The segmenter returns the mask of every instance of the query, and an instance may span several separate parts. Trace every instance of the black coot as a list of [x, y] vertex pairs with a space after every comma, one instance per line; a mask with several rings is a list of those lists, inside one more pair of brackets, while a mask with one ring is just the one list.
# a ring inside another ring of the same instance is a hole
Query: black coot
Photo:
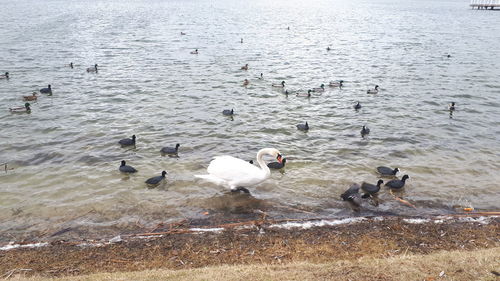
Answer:
[[281, 163], [279, 162], [272, 162], [267, 164], [267, 166], [271, 169], [281, 169], [285, 167], [286, 159], [287, 158], [283, 158]]
[[309, 126], [307, 121], [305, 124], [300, 124], [296, 125], [297, 129], [301, 131], [307, 131], [309, 130]]
[[126, 165], [126, 161], [122, 160], [124, 161], [121, 161], [121, 164], [119, 168], [119, 171], [125, 173], [134, 173], [138, 171], [134, 168], [128, 165]]
[[49, 84], [47, 88], [44, 88], [40, 89], [40, 93], [49, 94], [53, 93], [52, 92], [51, 85]]
[[378, 166], [377, 169], [378, 173], [384, 176], [392, 176], [396, 175], [399, 171], [399, 168], [397, 168], [393, 169], [388, 167], [382, 166]]
[[223, 110], [222, 113], [222, 114], [226, 116], [230, 116], [234, 115], [234, 111], [232, 108], [231, 110], [225, 109], [227, 110]]
[[356, 211], [359, 211], [359, 207], [361, 203], [361, 198], [359, 193], [360, 185], [355, 183], [351, 185], [349, 189], [344, 192], [341, 196], [342, 200], [348, 202], [352, 208]]
[[159, 151], [163, 154], [176, 155], [178, 154], [178, 150], [180, 146], [180, 145], [178, 142], [175, 147], [164, 147]]
[[404, 187], [405, 183], [405, 182], [409, 177], [408, 175], [404, 175], [401, 180], [398, 179], [392, 180], [386, 183], [385, 186], [389, 187], [389, 188], [398, 190]]
[[149, 185], [158, 185], [160, 182], [164, 180], [167, 173], [166, 171], [162, 171], [162, 175], [160, 176], [153, 177], [148, 179], [145, 183]]
[[367, 198], [371, 196], [372, 195], [374, 195], [380, 191], [381, 185], [383, 182], [383, 180], [379, 179], [376, 185], [364, 182], [362, 183], [361, 188], [361, 189], [366, 193], [362, 195], [362, 198]]
[[370, 133], [370, 129], [365, 126], [363, 126], [361, 131], [360, 132], [362, 137], [364, 137], [364, 136], [369, 134]]
[[132, 135], [132, 138], [126, 138], [119, 141], [119, 144], [123, 146], [128, 146], [137, 144], [136, 143], [136, 136], [134, 135]]

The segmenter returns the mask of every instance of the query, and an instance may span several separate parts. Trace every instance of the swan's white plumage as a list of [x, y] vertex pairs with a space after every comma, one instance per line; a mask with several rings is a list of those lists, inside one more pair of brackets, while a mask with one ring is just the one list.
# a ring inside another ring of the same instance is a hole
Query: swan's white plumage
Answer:
[[260, 164], [260, 168], [244, 160], [229, 156], [218, 156], [213, 159], [207, 169], [208, 175], [196, 175], [195, 177], [201, 178], [218, 185], [224, 186], [233, 189], [240, 187], [246, 187], [255, 185], [260, 183], [270, 176], [270, 171], [262, 158], [265, 153], [277, 157], [279, 154], [279, 150], [268, 148], [260, 150], [257, 154], [257, 162]]

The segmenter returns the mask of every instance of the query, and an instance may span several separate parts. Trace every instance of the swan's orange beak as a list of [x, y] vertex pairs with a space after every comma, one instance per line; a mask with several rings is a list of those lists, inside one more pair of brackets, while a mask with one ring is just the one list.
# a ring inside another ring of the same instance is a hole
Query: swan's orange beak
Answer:
[[282, 163], [282, 158], [281, 154], [278, 154], [277, 158], [276, 158], [279, 163]]

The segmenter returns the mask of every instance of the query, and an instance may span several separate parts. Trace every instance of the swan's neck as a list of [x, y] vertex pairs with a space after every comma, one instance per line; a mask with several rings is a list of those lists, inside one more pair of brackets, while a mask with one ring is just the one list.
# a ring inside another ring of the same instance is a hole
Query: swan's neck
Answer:
[[266, 149], [261, 149], [257, 154], [257, 161], [261, 169], [265, 174], [266, 177], [270, 176], [270, 170], [263, 159], [263, 156], [266, 154], [272, 155], [272, 153], [270, 149], [268, 149], [264, 148]]

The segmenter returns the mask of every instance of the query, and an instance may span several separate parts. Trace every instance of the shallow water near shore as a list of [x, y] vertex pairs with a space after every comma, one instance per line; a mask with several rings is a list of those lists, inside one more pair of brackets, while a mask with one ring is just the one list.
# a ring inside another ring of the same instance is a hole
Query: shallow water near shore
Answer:
[[[315, 1], [306, 5], [299, 1], [99, 1], [49, 1], [3, 2], [4, 20], [11, 28], [0, 29], [0, 73], [10, 71], [11, 80], [0, 80], [1, 164], [7, 163], [7, 172], [0, 172], [0, 242], [48, 229], [81, 228], [81, 235], [101, 229], [121, 230], [132, 224], [150, 225], [187, 218], [205, 218], [204, 212], [243, 216], [256, 210], [265, 210], [275, 217], [306, 216], [339, 217], [353, 215], [338, 197], [353, 182], [377, 182], [376, 166], [400, 167], [410, 178], [401, 196], [417, 207], [412, 209], [394, 200], [384, 188], [381, 193], [382, 203], [377, 207], [365, 205], [361, 214], [420, 215], [450, 213], [457, 207], [473, 207], [480, 210], [498, 210], [500, 173], [500, 81], [500, 60], [490, 50], [500, 50], [500, 29], [497, 12], [470, 10], [464, 1]], [[203, 174], [213, 156], [226, 154], [249, 160], [263, 147], [277, 147], [288, 160], [284, 172], [274, 172], [268, 181], [251, 188], [252, 197], [230, 194], [222, 188], [196, 180], [192, 175]], [[344, 79], [345, 88], [331, 88], [308, 99], [285, 95], [269, 85], [285, 80], [289, 90], [306, 90], [335, 79]], [[7, 108], [22, 105], [21, 96], [51, 84], [55, 93], [51, 96], [40, 96], [32, 105], [32, 114], [11, 114]], [[166, 184], [154, 189], [147, 188], [143, 181], [162, 172], [168, 171]], [[160, 148], [181, 143], [178, 158], [161, 156]], [[117, 172], [122, 159], [140, 171], [130, 177]], [[121, 148], [117, 141], [137, 134], [137, 147]], [[306, 133], [297, 131], [295, 125], [307, 121], [312, 128]], [[367, 95], [366, 90], [377, 84], [382, 88], [378, 95]], [[232, 108], [236, 111], [233, 119], [222, 116], [221, 110]], [[359, 132], [364, 124], [371, 129], [370, 135], [362, 139]], [[457, 102], [457, 110], [450, 116], [446, 105], [452, 101]], [[99, 73], [88, 73], [84, 70], [97, 62]], [[352, 109], [357, 100], [364, 106], [358, 111]], [[250, 79], [249, 87], [241, 87], [244, 79]], [[239, 70], [248, 62], [249, 71]], [[200, 49], [198, 55], [189, 54], [196, 48]], [[65, 66], [74, 61], [75, 69]]]

